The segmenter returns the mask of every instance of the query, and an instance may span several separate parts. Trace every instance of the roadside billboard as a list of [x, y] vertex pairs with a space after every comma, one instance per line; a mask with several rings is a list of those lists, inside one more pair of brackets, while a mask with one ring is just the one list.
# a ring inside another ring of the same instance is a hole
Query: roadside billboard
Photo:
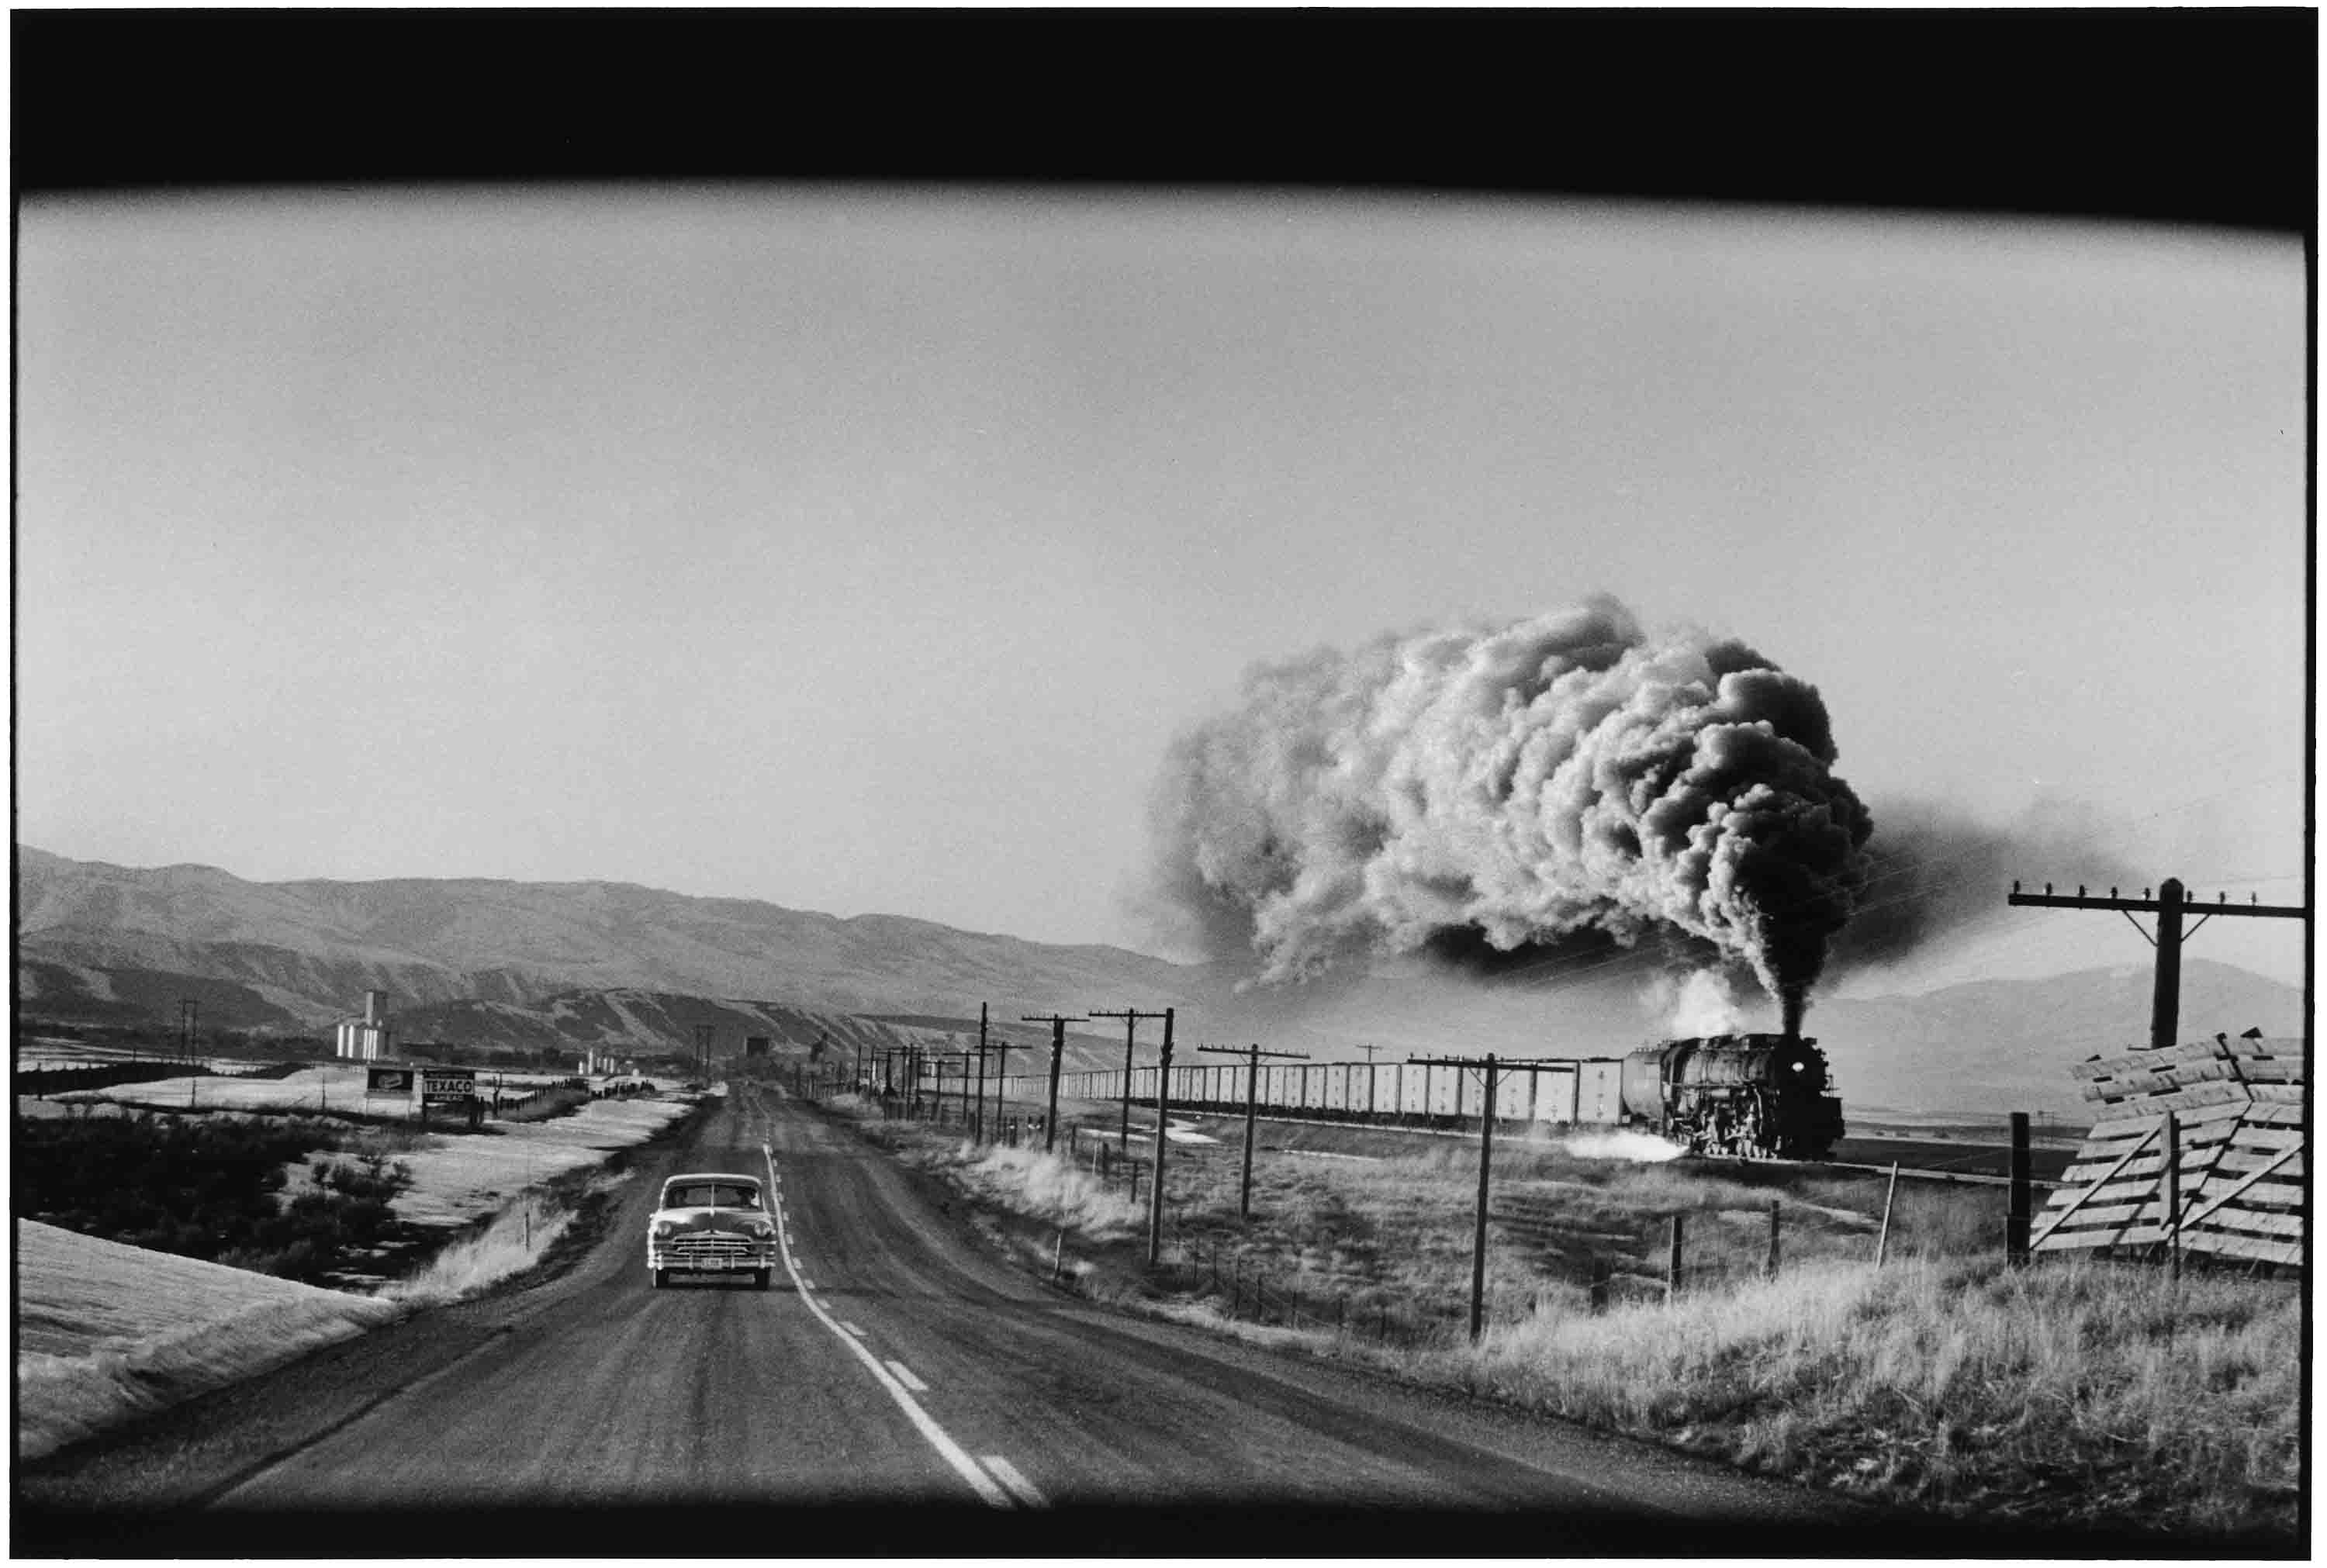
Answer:
[[408, 1098], [415, 1094], [418, 1069], [407, 1067], [388, 1067], [373, 1065], [367, 1068], [366, 1094], [371, 1096], [391, 1096]]

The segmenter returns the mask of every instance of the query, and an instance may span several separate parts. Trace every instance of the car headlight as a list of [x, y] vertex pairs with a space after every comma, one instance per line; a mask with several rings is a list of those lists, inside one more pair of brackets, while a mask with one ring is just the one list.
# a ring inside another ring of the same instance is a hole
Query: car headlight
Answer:
[[751, 1233], [755, 1238], [763, 1241], [773, 1239], [777, 1234], [775, 1227], [770, 1222], [763, 1220], [756, 1223], [752, 1227]]
[[657, 1221], [652, 1227], [652, 1236], [658, 1239], [665, 1239], [675, 1234], [678, 1227], [675, 1222], [668, 1221]]

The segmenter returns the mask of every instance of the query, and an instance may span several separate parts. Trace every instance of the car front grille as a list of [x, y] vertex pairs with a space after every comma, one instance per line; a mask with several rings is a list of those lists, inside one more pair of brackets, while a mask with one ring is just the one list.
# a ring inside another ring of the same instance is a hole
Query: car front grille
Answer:
[[742, 1237], [724, 1234], [696, 1233], [676, 1237], [667, 1247], [674, 1266], [681, 1267], [716, 1260], [731, 1264], [741, 1264], [753, 1260], [753, 1250], [749, 1242]]

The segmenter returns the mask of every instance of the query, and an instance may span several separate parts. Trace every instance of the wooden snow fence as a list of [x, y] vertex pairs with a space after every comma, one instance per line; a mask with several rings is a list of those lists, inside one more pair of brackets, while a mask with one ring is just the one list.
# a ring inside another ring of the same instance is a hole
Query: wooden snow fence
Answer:
[[[2096, 1124], [2038, 1222], [2033, 1252], [2119, 1247], [2149, 1251], [2160, 1246], [2300, 1269], [2305, 1263], [2307, 1224], [2303, 1189], [2307, 1091], [2304, 1040], [2218, 1039], [2089, 1061], [2071, 1069], [2086, 1081], [2085, 1097], [2099, 1103]], [[2179, 1224], [2174, 1223], [2169, 1187], [2178, 1198]]]

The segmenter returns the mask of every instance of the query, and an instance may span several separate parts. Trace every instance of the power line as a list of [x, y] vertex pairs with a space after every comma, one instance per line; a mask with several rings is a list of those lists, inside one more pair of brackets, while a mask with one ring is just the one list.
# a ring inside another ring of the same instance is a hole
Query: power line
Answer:
[[2181, 947], [2185, 936], [2182, 923], [2184, 909], [2202, 911], [2190, 935], [2214, 916], [2301, 919], [2308, 925], [2311, 912], [2308, 906], [2260, 906], [2257, 901], [2247, 906], [2232, 905], [2224, 898], [2210, 907], [2201, 901], [2185, 901], [2183, 884], [2170, 876], [2159, 887], [2154, 901], [2145, 887], [2141, 899], [2119, 898], [2113, 887], [2108, 897], [2087, 896], [2081, 885], [2076, 895], [2054, 895], [2048, 882], [2043, 894], [2023, 893], [2016, 880], [2006, 901], [2014, 906], [2117, 910], [2130, 920], [2134, 912], [2152, 912], [2157, 916], [2157, 932], [2152, 942], [2156, 951], [2151, 1031], [2151, 1049], [2163, 1050], [2173, 1046], [2178, 1027]]

